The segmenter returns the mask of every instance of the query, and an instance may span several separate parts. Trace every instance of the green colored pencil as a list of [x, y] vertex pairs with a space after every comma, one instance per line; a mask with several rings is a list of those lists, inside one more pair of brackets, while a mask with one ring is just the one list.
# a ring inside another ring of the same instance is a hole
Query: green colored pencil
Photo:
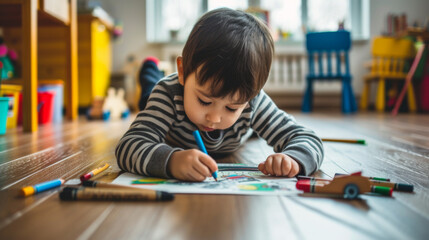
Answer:
[[326, 138], [322, 138], [322, 141], [329, 142], [337, 142], [346, 143], [361, 144], [365, 145], [365, 140], [359, 139], [338, 139]]

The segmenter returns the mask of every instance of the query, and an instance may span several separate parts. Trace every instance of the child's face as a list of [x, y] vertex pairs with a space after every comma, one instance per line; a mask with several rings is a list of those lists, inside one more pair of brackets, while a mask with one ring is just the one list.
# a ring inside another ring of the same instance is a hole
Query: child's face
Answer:
[[201, 131], [212, 131], [218, 129], [226, 129], [230, 127], [235, 123], [246, 106], [248, 102], [242, 103], [237, 101], [238, 95], [223, 97], [225, 98], [215, 98], [210, 95], [211, 86], [209, 82], [202, 86], [197, 83], [195, 73], [191, 73], [187, 78], [182, 85], [184, 85], [184, 107], [186, 115]]

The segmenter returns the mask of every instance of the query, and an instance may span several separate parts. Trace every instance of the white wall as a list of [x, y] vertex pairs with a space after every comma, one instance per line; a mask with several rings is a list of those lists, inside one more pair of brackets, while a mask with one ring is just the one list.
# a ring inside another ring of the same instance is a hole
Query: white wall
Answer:
[[362, 83], [362, 78], [365, 73], [363, 66], [363, 63], [371, 59], [370, 51], [371, 47], [371, 42], [374, 37], [378, 36], [387, 29], [386, 24], [386, 18], [389, 13], [399, 14], [404, 13], [407, 15], [408, 24], [412, 24], [416, 20], [424, 23], [429, 16], [429, 1], [425, 0], [370, 0], [370, 13], [369, 18], [370, 27], [369, 31], [371, 40], [369, 41], [354, 43], [350, 56], [351, 70], [353, 77], [353, 83], [355, 93], [361, 93]]
[[146, 0], [127, 0], [123, 1], [113, 0], [99, 0], [102, 7], [107, 12], [115, 19], [120, 21], [123, 26], [123, 34], [117, 39], [113, 41], [113, 64], [112, 68], [114, 72], [119, 71], [123, 68], [129, 56], [134, 55], [138, 61], [143, 59], [148, 56], [160, 56], [161, 47], [153, 44], [148, 44], [146, 40], [146, 26], [145, 22]]
[[[149, 44], [146, 42], [145, 29], [145, 0], [128, 0], [124, 1], [110, 0], [100, 0], [102, 7], [116, 19], [122, 21], [124, 30], [122, 36], [113, 42], [113, 70], [118, 71], [122, 69], [129, 55], [134, 55], [140, 60], [152, 55], [162, 57], [162, 45]], [[385, 23], [387, 14], [392, 13], [399, 14], [403, 12], [407, 14], [408, 22], [411, 23], [416, 19], [423, 23], [429, 16], [429, 1], [425, 0], [370, 0], [370, 11], [369, 15], [370, 19], [370, 38], [372, 39], [385, 30]], [[354, 43], [350, 56], [351, 70], [354, 77], [353, 83], [355, 92], [360, 94], [362, 85], [361, 80], [365, 72], [362, 64], [370, 59], [370, 53], [371, 41], [361, 41]]]

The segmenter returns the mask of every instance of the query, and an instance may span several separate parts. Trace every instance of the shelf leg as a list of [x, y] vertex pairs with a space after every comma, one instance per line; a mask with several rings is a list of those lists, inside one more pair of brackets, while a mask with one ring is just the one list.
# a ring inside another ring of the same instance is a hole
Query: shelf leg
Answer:
[[24, 132], [34, 132], [38, 130], [37, 96], [37, 80], [38, 76], [37, 69], [38, 60], [37, 55], [37, 37], [38, 33], [37, 26], [37, 0], [30, 0], [28, 1], [22, 1], [22, 50], [22, 67], [23, 89], [23, 128]]

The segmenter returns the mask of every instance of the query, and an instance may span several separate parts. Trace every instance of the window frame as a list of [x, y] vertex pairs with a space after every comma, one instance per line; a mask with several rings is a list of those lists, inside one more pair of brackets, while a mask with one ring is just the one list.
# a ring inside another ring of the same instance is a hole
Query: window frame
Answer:
[[[352, 38], [354, 41], [367, 40], [369, 39], [369, 0], [347, 0], [350, 2], [351, 26], [351, 30]], [[156, 29], [160, 29], [162, 25], [162, 19], [159, 18], [162, 16], [161, 8], [162, 10], [163, 1], [157, 0], [146, 0], [146, 40], [150, 43], [173, 43], [178, 41], [164, 40], [162, 38], [162, 34]], [[308, 0], [301, 0], [301, 19], [302, 25], [308, 29]], [[305, 40], [280, 40], [275, 42], [278, 44], [287, 44], [285, 45], [301, 43]], [[208, 0], [200, 0], [202, 4], [201, 13], [202, 14], [208, 10]], [[260, 0], [248, 0], [249, 7], [256, 7], [260, 6]], [[178, 43], [184, 43], [180, 39]]]

